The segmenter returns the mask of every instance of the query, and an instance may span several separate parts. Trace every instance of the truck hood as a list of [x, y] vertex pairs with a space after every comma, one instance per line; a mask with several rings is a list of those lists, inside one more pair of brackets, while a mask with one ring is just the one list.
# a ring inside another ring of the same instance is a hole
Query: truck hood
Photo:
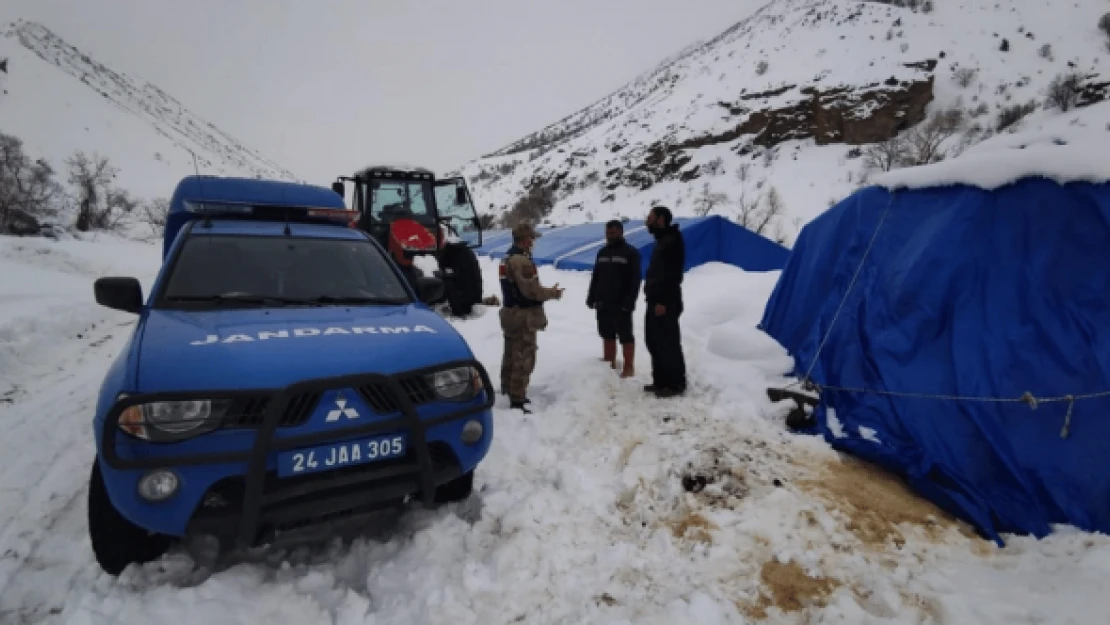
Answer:
[[403, 306], [248, 309], [209, 311], [175, 311], [151, 310], [145, 321], [140, 346], [137, 383], [139, 392], [272, 388], [284, 386], [303, 379], [373, 372], [391, 374], [473, 356], [459, 332], [435, 312], [410, 305]]

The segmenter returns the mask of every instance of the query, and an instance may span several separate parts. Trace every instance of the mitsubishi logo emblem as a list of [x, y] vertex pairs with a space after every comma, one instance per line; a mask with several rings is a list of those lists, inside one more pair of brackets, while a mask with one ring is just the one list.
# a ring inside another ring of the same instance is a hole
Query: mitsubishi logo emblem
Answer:
[[347, 406], [347, 400], [342, 393], [338, 393], [335, 400], [336, 407], [329, 412], [326, 417], [326, 422], [333, 422], [338, 421], [341, 415], [353, 420], [360, 416], [355, 408]]

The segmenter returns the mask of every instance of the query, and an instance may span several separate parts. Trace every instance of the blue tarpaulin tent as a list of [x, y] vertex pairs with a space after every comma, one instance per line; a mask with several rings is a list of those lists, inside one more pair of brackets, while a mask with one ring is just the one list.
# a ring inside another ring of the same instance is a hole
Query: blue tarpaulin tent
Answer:
[[[674, 219], [683, 234], [686, 250], [686, 270], [710, 262], [725, 262], [749, 271], [768, 271], [782, 269], [789, 254], [788, 249], [719, 216]], [[599, 249], [605, 244], [605, 223], [592, 223], [540, 229], [541, 236], [533, 247], [533, 259], [538, 265], [554, 265], [557, 269], [575, 270], [591, 270]], [[625, 239], [639, 250], [642, 256], [642, 270], [646, 273], [649, 258], [655, 242], [642, 223], [625, 223]], [[502, 259], [511, 244], [511, 237], [508, 231], [483, 232], [483, 245], [476, 253]]]
[[[891, 190], [875, 186], [858, 191], [803, 227], [759, 325], [793, 355], [799, 378], [809, 373], [822, 392], [812, 432], [823, 435], [833, 446], [901, 473], [916, 490], [1002, 545], [999, 533], [1047, 535], [1051, 524], [1071, 524], [1085, 530], [1110, 532], [1110, 323], [1110, 184], [1079, 181], [1062, 184], [1044, 177], [1026, 176], [989, 190], [965, 183]], [[955, 161], [945, 172], [957, 178], [960, 164]], [[981, 164], [986, 172], [996, 157], [987, 155]]]

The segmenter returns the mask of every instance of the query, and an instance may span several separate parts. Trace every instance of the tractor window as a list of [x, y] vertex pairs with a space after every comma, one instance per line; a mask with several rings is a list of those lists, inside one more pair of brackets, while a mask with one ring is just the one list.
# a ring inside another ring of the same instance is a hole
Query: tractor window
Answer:
[[459, 189], [466, 190], [465, 183], [459, 178], [453, 179], [444, 179], [437, 181], [435, 186], [436, 204], [440, 218], [448, 230], [448, 237], [456, 236], [463, 241], [470, 247], [477, 247], [481, 245], [481, 233], [477, 220], [477, 214], [471, 202], [470, 193], [466, 192], [464, 201], [460, 202]]
[[428, 182], [408, 181], [397, 181], [381, 180], [377, 189], [371, 189], [371, 211], [374, 220], [380, 222], [390, 222], [397, 219], [413, 219], [422, 223], [430, 223], [431, 217], [426, 201], [428, 186]]

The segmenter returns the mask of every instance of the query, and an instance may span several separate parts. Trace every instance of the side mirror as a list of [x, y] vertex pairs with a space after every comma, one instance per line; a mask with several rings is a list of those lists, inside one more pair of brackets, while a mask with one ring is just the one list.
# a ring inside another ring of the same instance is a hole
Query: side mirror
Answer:
[[142, 311], [143, 303], [142, 289], [138, 280], [130, 277], [104, 277], [96, 280], [94, 284], [94, 293], [97, 303], [103, 306], [117, 310], [137, 314]]
[[468, 203], [467, 193], [465, 187], [458, 185], [456, 187], [456, 195], [455, 200], [456, 204], [460, 205], [464, 205]]
[[333, 191], [342, 197], [345, 197], [345, 186], [342, 181], [337, 181], [332, 183], [331, 187]]
[[415, 282], [415, 289], [420, 300], [426, 304], [430, 304], [442, 297], [445, 287], [443, 280], [435, 277], [419, 277]]

